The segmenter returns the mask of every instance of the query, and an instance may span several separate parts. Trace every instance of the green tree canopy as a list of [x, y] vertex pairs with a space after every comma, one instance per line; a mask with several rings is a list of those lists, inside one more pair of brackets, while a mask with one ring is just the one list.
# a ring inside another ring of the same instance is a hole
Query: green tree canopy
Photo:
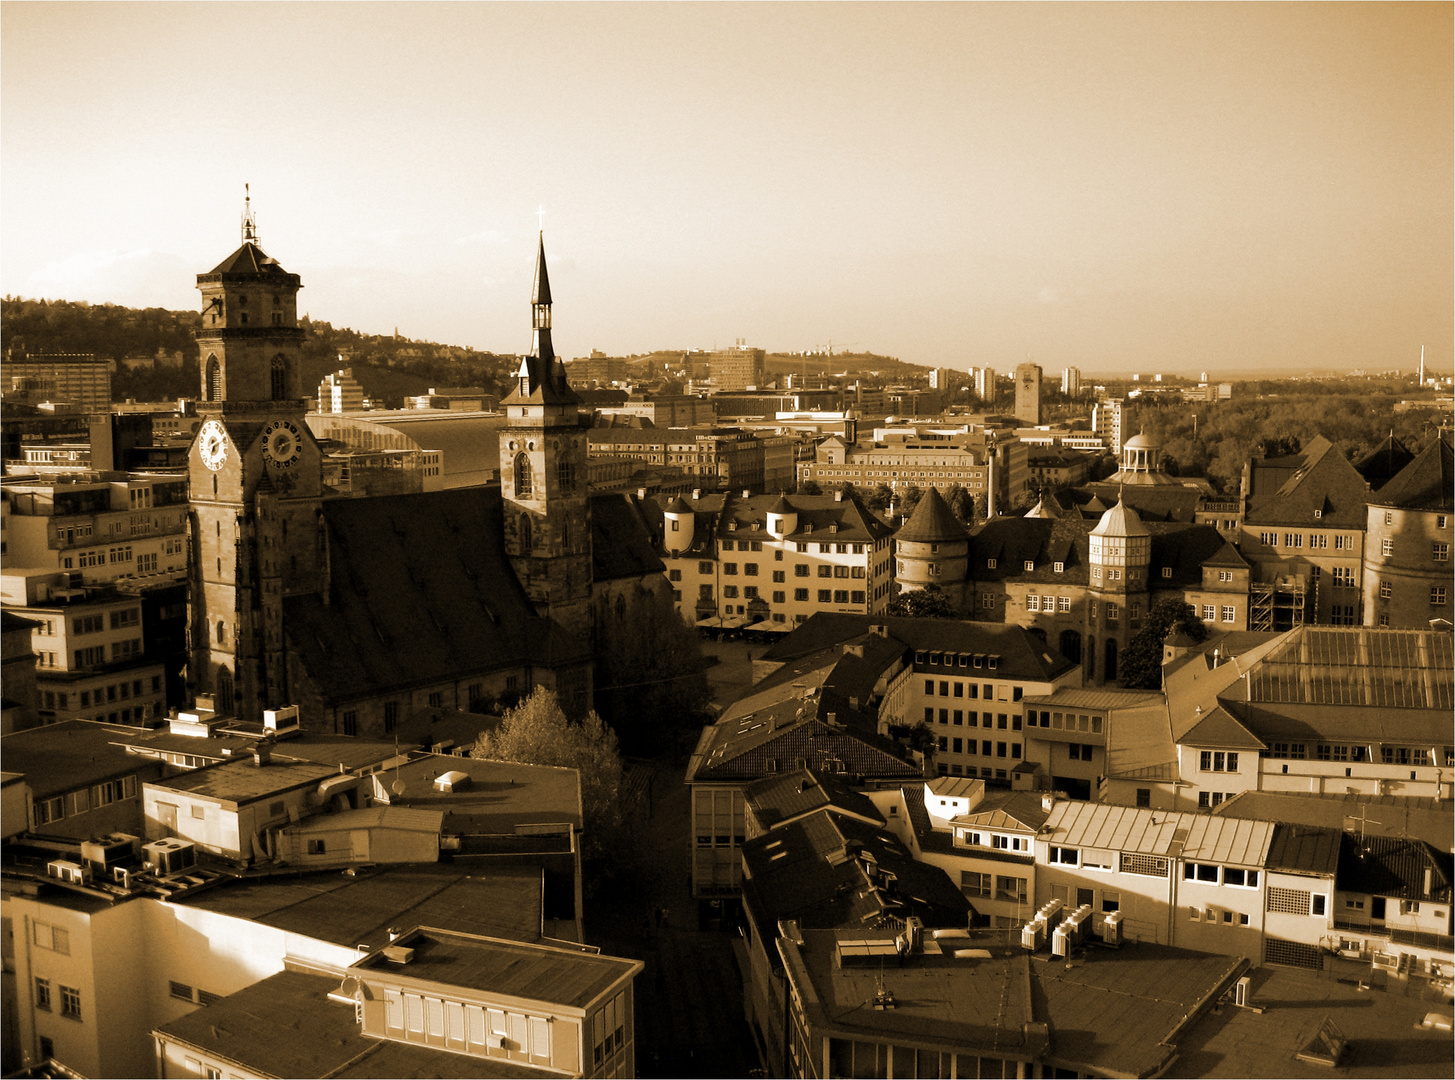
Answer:
[[952, 514], [963, 524], [968, 525], [973, 523], [975, 512], [974, 498], [961, 484], [954, 484], [945, 493], [945, 501]]
[[883, 610], [885, 615], [925, 618], [959, 619], [961, 616], [948, 596], [936, 585], [929, 585], [924, 588], [901, 593], [890, 600]]
[[1161, 688], [1162, 652], [1166, 637], [1173, 630], [1187, 635], [1199, 643], [1207, 638], [1209, 631], [1192, 606], [1174, 595], [1162, 599], [1153, 605], [1143, 624], [1143, 628], [1131, 639], [1122, 655], [1119, 672], [1119, 683], [1126, 688], [1156, 690]]
[[897, 513], [907, 518], [912, 514], [924, 495], [924, 491], [916, 485], [911, 484], [901, 493]]
[[880, 481], [864, 498], [865, 505], [877, 513], [882, 515], [887, 513], [894, 497], [894, 490], [887, 484]]
[[620, 824], [619, 790], [623, 773], [616, 735], [594, 711], [578, 722], [568, 720], [554, 691], [538, 686], [525, 700], [505, 713], [498, 729], [480, 734], [471, 751], [471, 757], [577, 769], [580, 776], [586, 849], [599, 853], [611, 832]]

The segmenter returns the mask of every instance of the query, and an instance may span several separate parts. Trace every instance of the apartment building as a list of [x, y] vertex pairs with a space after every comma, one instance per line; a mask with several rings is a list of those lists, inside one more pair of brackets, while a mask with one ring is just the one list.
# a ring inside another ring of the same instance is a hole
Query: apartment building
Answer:
[[677, 469], [703, 489], [743, 489], [772, 492], [785, 491], [792, 487], [793, 465], [792, 438], [727, 428], [674, 429], [597, 427], [588, 433], [591, 457], [627, 457], [654, 466]]
[[826, 490], [848, 483], [865, 491], [883, 484], [895, 489], [936, 487], [942, 493], [958, 485], [975, 497], [977, 515], [992, 516], [1002, 507], [1008, 507], [1028, 492], [1030, 479], [1027, 448], [1015, 438], [966, 436], [962, 439], [915, 440], [863, 447], [832, 438], [819, 445], [815, 461], [799, 464], [799, 481], [815, 483]]
[[711, 380], [718, 391], [739, 391], [758, 388], [765, 384], [765, 354], [764, 349], [749, 347], [740, 341], [733, 346], [725, 349], [714, 350], [708, 357], [708, 366]]
[[685, 620], [728, 629], [757, 623], [786, 632], [820, 611], [869, 614], [880, 610], [893, 594], [892, 530], [852, 495], [778, 496], [693, 492], [691, 498], [647, 499], [638, 504], [651, 534], [657, 536], [678, 611]]

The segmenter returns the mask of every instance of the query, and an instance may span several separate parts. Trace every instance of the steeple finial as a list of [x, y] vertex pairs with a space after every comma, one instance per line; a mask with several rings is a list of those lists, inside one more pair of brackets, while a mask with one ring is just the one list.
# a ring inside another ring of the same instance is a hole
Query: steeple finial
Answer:
[[250, 200], [250, 185], [245, 182], [245, 205], [242, 220], [242, 242], [257, 244], [257, 233], [255, 217], [251, 209]]
[[541, 362], [541, 377], [548, 377], [554, 368], [555, 358], [551, 337], [551, 297], [542, 230], [539, 237], [538, 256], [531, 302], [534, 337], [534, 352]]

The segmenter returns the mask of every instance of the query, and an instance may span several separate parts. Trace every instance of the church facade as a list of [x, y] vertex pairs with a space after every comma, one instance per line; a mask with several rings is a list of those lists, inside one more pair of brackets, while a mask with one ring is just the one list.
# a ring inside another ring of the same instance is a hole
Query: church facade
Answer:
[[592, 495], [586, 487], [587, 416], [552, 348], [550, 290], [542, 238], [531, 305], [534, 343], [503, 406], [509, 419], [501, 435], [502, 484], [369, 498], [346, 498], [325, 484], [324, 454], [302, 419], [302, 330], [297, 323], [298, 275], [289, 274], [260, 248], [251, 215], [244, 213], [243, 246], [199, 280], [203, 327], [197, 332], [202, 370], [201, 427], [189, 451], [190, 511], [189, 679], [192, 691], [220, 711], [255, 720], [266, 709], [299, 703], [305, 728], [347, 735], [383, 737], [422, 708], [484, 710], [544, 685], [556, 690], [568, 711], [583, 712], [592, 705], [594, 649], [631, 603], [671, 592], [645, 526], [623, 495]]

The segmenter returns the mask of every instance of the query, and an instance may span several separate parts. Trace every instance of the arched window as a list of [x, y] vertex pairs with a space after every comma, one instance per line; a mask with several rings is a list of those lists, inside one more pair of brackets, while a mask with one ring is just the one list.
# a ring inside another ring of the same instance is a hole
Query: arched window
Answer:
[[1105, 643], [1105, 659], [1103, 677], [1103, 682], [1112, 682], [1117, 678], [1118, 656], [1117, 642], [1109, 638]]
[[223, 399], [223, 387], [220, 363], [214, 355], [209, 355], [206, 367], [206, 379], [204, 391], [208, 401], [218, 401]]
[[1075, 630], [1066, 630], [1060, 634], [1058, 644], [1059, 650], [1066, 659], [1074, 663], [1080, 662], [1082, 658], [1082, 641], [1081, 634]]
[[220, 645], [226, 645], [226, 630], [225, 623], [219, 619], [216, 630], [217, 642]]
[[519, 530], [519, 536], [521, 551], [524, 553], [530, 553], [532, 546], [532, 525], [531, 520], [528, 514], [522, 514], [520, 517]]
[[270, 378], [270, 400], [286, 400], [288, 396], [287, 389], [288, 373], [286, 360], [280, 355], [274, 357], [271, 363]]
[[532, 493], [532, 472], [529, 460], [525, 452], [517, 453], [514, 465], [515, 473], [514, 484], [516, 497], [529, 497]]

